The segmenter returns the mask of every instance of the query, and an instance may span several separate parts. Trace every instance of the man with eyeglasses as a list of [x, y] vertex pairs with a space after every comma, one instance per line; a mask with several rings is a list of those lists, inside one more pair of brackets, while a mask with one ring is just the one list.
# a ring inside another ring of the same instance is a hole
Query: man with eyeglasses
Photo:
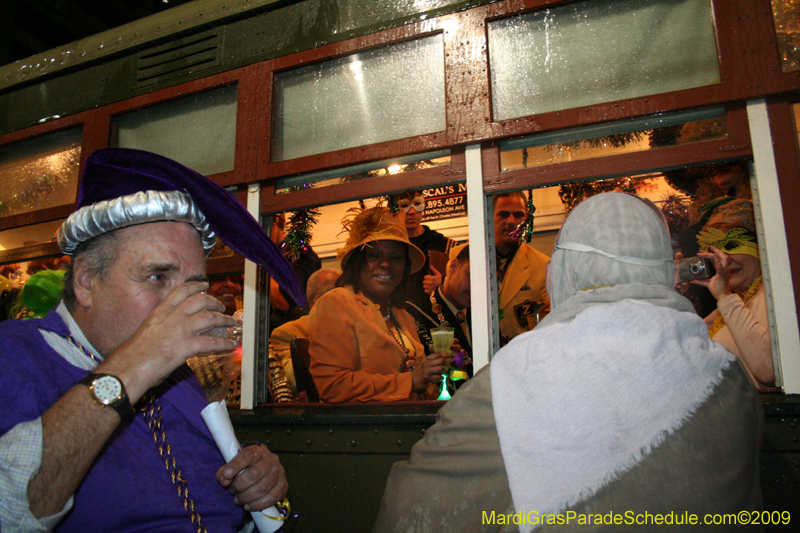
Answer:
[[398, 204], [401, 211], [405, 212], [405, 225], [411, 243], [418, 247], [425, 255], [426, 260], [422, 269], [416, 273], [410, 275], [407, 290], [407, 300], [419, 306], [424, 306], [429, 300], [429, 296], [441, 285], [444, 274], [431, 265], [430, 250], [447, 253], [458, 243], [451, 239], [421, 223], [426, 205], [422, 190], [410, 190], [399, 196]]

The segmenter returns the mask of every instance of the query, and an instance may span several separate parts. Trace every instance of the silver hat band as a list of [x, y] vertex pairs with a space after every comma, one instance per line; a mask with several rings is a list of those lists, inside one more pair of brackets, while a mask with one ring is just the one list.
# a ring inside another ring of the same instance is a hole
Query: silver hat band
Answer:
[[186, 222], [195, 227], [200, 233], [206, 255], [208, 255], [216, 243], [217, 239], [206, 218], [200, 211], [187, 193], [179, 191], [144, 191], [109, 200], [104, 200], [82, 208], [71, 214], [61, 227], [58, 237], [58, 243], [63, 253], [71, 256], [80, 244], [100, 235], [123, 228], [150, 222], [167, 221]]

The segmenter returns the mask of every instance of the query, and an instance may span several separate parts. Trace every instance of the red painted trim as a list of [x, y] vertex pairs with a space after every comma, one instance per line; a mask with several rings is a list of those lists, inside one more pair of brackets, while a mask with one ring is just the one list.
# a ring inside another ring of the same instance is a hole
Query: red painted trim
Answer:
[[457, 182], [465, 180], [462, 150], [460, 166], [457, 157], [451, 158], [451, 164], [392, 175], [339, 184], [317, 189], [308, 189], [276, 195], [274, 181], [264, 184], [261, 190], [261, 213], [270, 213], [296, 210], [305, 207], [312, 207], [384, 196], [409, 189], [417, 189]]
[[216, 175], [212, 178], [221, 185], [227, 186], [256, 181], [258, 160], [257, 144], [253, 140], [259, 136], [259, 114], [260, 110], [259, 101], [261, 94], [261, 69], [257, 67], [242, 70], [238, 80], [237, 97], [238, 97], [234, 168], [232, 172]]
[[650, 150], [527, 168], [501, 172], [500, 167], [499, 147], [496, 143], [487, 144], [483, 158], [484, 188], [487, 193], [497, 193], [512, 190], [550, 186], [568, 182], [616, 176], [635, 175], [671, 168], [707, 163], [718, 160], [752, 156], [746, 112], [742, 105], [738, 104], [730, 108], [727, 113], [729, 135], [727, 139], [656, 148]]

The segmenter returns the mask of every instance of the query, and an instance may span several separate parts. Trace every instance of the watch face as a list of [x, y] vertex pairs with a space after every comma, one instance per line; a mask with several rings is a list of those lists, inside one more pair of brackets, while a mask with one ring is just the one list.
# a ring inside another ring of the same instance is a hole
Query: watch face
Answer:
[[122, 394], [122, 384], [118, 379], [112, 376], [102, 376], [94, 381], [92, 389], [95, 395], [99, 401], [107, 405], [119, 399]]

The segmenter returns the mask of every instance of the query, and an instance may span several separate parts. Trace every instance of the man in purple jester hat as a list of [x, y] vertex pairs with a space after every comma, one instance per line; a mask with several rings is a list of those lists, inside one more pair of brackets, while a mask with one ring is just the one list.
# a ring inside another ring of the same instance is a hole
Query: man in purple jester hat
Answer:
[[289, 265], [255, 220], [229, 193], [203, 176], [167, 158], [138, 150], [104, 149], [91, 154], [85, 164], [78, 195], [78, 210], [63, 223], [57, 240], [63, 252], [73, 258], [60, 305], [43, 319], [0, 323], [0, 403], [3, 409], [0, 430], [0, 531], [149, 532], [252, 531], [245, 512], [263, 510], [285, 496], [288, 485], [279, 459], [263, 445], [246, 446], [226, 465], [199, 413], [208, 402], [185, 360], [193, 355], [233, 349], [233, 342], [206, 334], [214, 328], [234, 325], [219, 301], [207, 294], [205, 258], [219, 236], [234, 250], [263, 266], [298, 301], [305, 300]]

